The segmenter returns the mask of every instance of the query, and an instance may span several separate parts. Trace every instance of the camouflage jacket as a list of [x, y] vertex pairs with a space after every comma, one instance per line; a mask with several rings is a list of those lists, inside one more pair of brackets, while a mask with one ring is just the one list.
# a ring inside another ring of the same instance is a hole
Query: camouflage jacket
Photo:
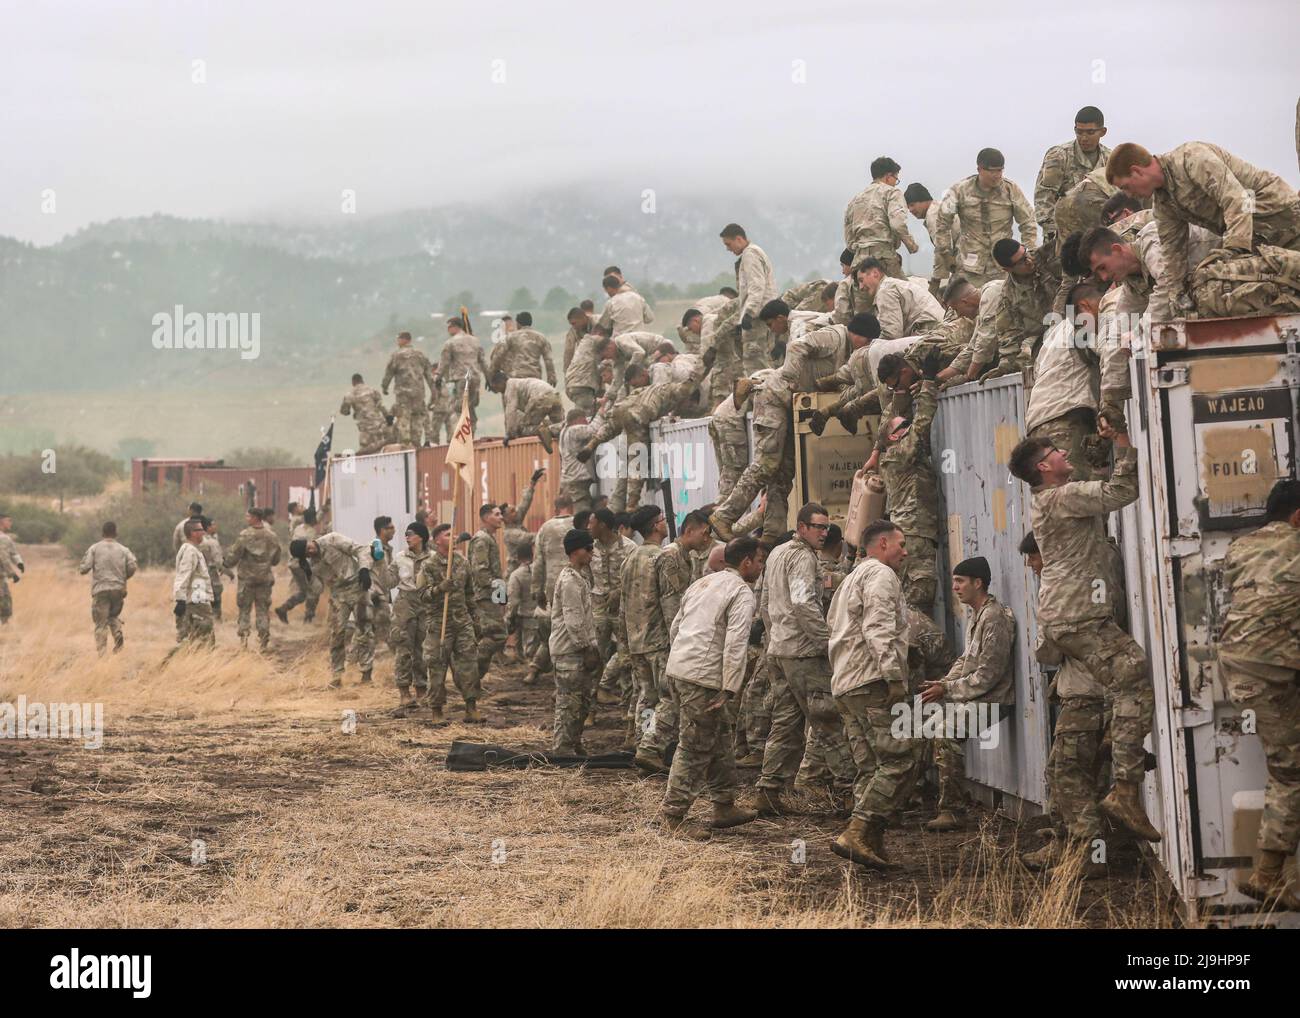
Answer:
[[888, 516], [906, 535], [936, 540], [938, 535], [938, 482], [933, 463], [930, 430], [937, 407], [937, 385], [932, 381], [924, 381], [914, 402], [912, 424], [902, 439], [887, 448], [880, 460], [881, 475], [886, 485], [886, 501]]
[[882, 280], [874, 298], [875, 312], [881, 327], [880, 339], [894, 339], [928, 332], [943, 321], [944, 309], [924, 285], [911, 279], [899, 279], [887, 277]]
[[1285, 521], [1276, 521], [1235, 539], [1230, 546], [1222, 568], [1231, 599], [1219, 644], [1223, 652], [1247, 659], [1295, 669], [1300, 663], [1300, 532]]
[[266, 526], [256, 527], [249, 526], [243, 529], [225, 557], [225, 565], [237, 570], [240, 582], [259, 583], [273, 583], [273, 566], [279, 563], [281, 556], [281, 547], [273, 530]]
[[494, 535], [481, 528], [470, 540], [467, 549], [473, 599], [480, 602], [504, 603], [505, 591], [500, 549]]
[[838, 697], [875, 682], [897, 683], [906, 688], [908, 681], [907, 607], [898, 575], [893, 568], [868, 555], [862, 559], [838, 588], [832, 599], [828, 619], [830, 633], [828, 649], [832, 670], [832, 694]]
[[821, 657], [826, 655], [830, 632], [820, 604], [826, 576], [819, 556], [804, 540], [797, 536], [773, 550], [766, 564], [759, 608], [767, 631], [768, 643], [767, 653], [773, 656], [794, 658]]
[[854, 251], [857, 259], [884, 254], [893, 255], [902, 244], [913, 254], [919, 249], [909, 230], [907, 222], [908, 212], [900, 188], [880, 181], [874, 181], [849, 202], [844, 215], [844, 237], [845, 247]]
[[609, 331], [611, 335], [618, 336], [628, 332], [640, 330], [643, 325], [654, 323], [654, 315], [644, 298], [633, 290], [618, 292], [606, 302], [598, 323]]
[[550, 607], [551, 630], [549, 640], [549, 649], [552, 657], [578, 655], [597, 648], [597, 643], [589, 582], [584, 574], [567, 563], [558, 577]]
[[557, 384], [557, 376], [552, 357], [550, 342], [543, 334], [532, 328], [521, 328], [507, 335], [493, 347], [489, 360], [489, 371], [502, 370], [512, 379], [534, 378], [545, 379], [552, 388]]
[[529, 566], [520, 564], [510, 572], [507, 582], [507, 602], [506, 621], [508, 626], [512, 628], [518, 624], [537, 621], [535, 614], [537, 605], [531, 594], [531, 570]]
[[1019, 226], [1021, 242], [1031, 251], [1037, 247], [1037, 227], [1032, 206], [1016, 183], [1004, 178], [994, 190], [986, 191], [978, 186], [978, 175], [972, 175], [956, 183], [943, 198], [938, 219], [939, 247], [946, 248], [953, 244], [951, 233], [954, 218], [959, 218], [961, 223], [960, 237], [956, 239], [957, 263], [954, 268], [956, 274], [985, 276], [1000, 271], [991, 254], [996, 240], [1012, 236], [1013, 221]]
[[626, 557], [620, 578], [621, 600], [620, 617], [625, 620], [628, 653], [647, 654], [667, 649], [668, 643], [667, 625], [663, 616], [657, 559], [664, 553], [658, 545], [642, 544]]
[[566, 515], [552, 518], [542, 524], [537, 533], [534, 544], [534, 559], [531, 571], [533, 599], [541, 606], [547, 607], [560, 572], [569, 562], [563, 548], [563, 540], [568, 531], [573, 528], [573, 515]]
[[776, 297], [778, 292], [770, 259], [760, 247], [750, 242], [736, 262], [739, 294], [739, 316], [742, 321], [746, 314], [750, 315], [754, 326], [758, 324], [759, 315], [764, 305]]
[[448, 561], [439, 551], [433, 550], [424, 562], [418, 583], [419, 596], [424, 605], [428, 625], [440, 628], [444, 607], [444, 599], [448, 601], [447, 609], [449, 632], [457, 627], [476, 626], [477, 614], [470, 577], [469, 565], [464, 556], [458, 553], [452, 555], [451, 591], [445, 593], [438, 589], [447, 579]]
[[372, 564], [370, 545], [357, 543], [340, 533], [334, 532], [314, 538], [320, 553], [318, 558], [311, 562], [313, 574], [331, 589], [344, 588], [357, 583], [361, 567], [369, 570]]
[[1050, 147], [1044, 156], [1035, 186], [1034, 205], [1037, 221], [1042, 226], [1044, 237], [1056, 233], [1055, 211], [1058, 201], [1077, 184], [1098, 168], [1104, 168], [1110, 154], [1110, 149], [1102, 145], [1090, 156], [1082, 150], [1077, 140]]
[[489, 373], [480, 340], [475, 336], [462, 332], [454, 336], [449, 336], [441, 351], [437, 371], [439, 379], [454, 386], [462, 384], [468, 372], [472, 381], [477, 370], [485, 379]]
[[656, 559], [657, 579], [660, 597], [662, 618], [668, 625], [675, 618], [680, 607], [683, 594], [694, 578], [695, 565], [691, 555], [681, 545], [679, 541], [673, 541], [663, 548], [662, 554]]
[[1014, 702], [1014, 669], [1015, 617], [1011, 609], [990, 594], [978, 611], [973, 611], [967, 621], [965, 649], [943, 680], [946, 697], [956, 701], [980, 701], [1007, 704]]
[[433, 366], [424, 353], [408, 345], [393, 352], [388, 362], [381, 386], [384, 393], [388, 392], [390, 385], [394, 385], [397, 397], [404, 401], [423, 402], [425, 398], [425, 384], [429, 386], [430, 394], [433, 390]]
[[918, 692], [922, 682], [943, 678], [952, 666], [954, 658], [944, 633], [931, 617], [909, 606], [906, 613], [907, 621], [906, 637], [908, 649], [909, 691]]
[[593, 579], [593, 599], [597, 607], [613, 612], [618, 610], [621, 591], [621, 570], [628, 555], [636, 550], [636, 542], [616, 534], [615, 539], [607, 545], [599, 540], [595, 540], [591, 565]]
[[374, 388], [363, 383], [354, 385], [342, 402], [339, 412], [345, 416], [354, 416], [359, 427], [383, 427], [386, 422], [386, 413], [380, 392]]

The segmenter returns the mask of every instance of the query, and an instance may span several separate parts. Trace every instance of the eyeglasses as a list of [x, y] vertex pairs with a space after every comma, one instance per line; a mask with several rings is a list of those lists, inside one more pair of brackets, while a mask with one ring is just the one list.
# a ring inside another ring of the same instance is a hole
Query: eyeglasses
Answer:
[[811, 529], [822, 531], [827, 531], [830, 526], [830, 522], [822, 524], [810, 523], [806, 525]]

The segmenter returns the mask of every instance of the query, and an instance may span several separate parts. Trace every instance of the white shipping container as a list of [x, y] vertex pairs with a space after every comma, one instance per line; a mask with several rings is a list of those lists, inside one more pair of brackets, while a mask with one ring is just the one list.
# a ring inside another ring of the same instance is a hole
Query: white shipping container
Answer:
[[375, 538], [373, 520], [380, 515], [391, 516], [400, 536], [414, 519], [417, 506], [417, 474], [414, 449], [396, 452], [351, 456], [337, 456], [329, 462], [329, 478], [333, 529], [358, 542], [369, 542]]

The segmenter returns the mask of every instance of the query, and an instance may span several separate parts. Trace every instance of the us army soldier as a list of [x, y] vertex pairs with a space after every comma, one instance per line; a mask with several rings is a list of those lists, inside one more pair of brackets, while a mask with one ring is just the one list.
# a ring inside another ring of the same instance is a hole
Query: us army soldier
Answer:
[[79, 574], [91, 574], [92, 616], [96, 646], [100, 656], [106, 654], [108, 634], [112, 633], [114, 654], [122, 649], [124, 641], [120, 617], [127, 591], [127, 581], [137, 572], [138, 563], [130, 549], [117, 541], [117, 527], [114, 521], [106, 521], [101, 528], [102, 539], [87, 549], [79, 566]]
[[410, 332], [400, 332], [397, 339], [398, 349], [390, 357], [381, 386], [383, 393], [387, 395], [390, 385], [396, 384], [395, 408], [399, 440], [418, 448], [424, 444], [424, 428], [427, 414], [426, 383], [432, 395], [434, 385], [433, 366], [422, 352], [411, 346]]
[[237, 631], [242, 647], [247, 647], [251, 626], [251, 616], [256, 609], [256, 626], [261, 650], [265, 651], [269, 648], [271, 599], [274, 580], [273, 567], [280, 562], [281, 548], [274, 532], [266, 525], [262, 509], [254, 507], [247, 512], [247, 527], [241, 531], [227, 557], [227, 565], [236, 570], [238, 578], [237, 595], [238, 618]]

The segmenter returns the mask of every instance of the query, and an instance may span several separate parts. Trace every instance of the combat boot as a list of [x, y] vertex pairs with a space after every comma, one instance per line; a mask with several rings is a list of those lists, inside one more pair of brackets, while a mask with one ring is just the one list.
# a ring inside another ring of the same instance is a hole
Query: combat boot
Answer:
[[883, 869], [889, 867], [889, 862], [879, 855], [871, 839], [871, 828], [866, 820], [855, 817], [850, 820], [848, 827], [836, 839], [832, 840], [830, 847], [835, 854], [856, 863], [873, 868]]
[[761, 767], [763, 762], [763, 753], [756, 751], [751, 751], [742, 757], [736, 760], [736, 766], [741, 767], [752, 768]]
[[444, 723], [445, 719], [444, 713], [441, 706], [431, 706], [431, 722], [436, 725]]
[[1134, 781], [1116, 781], [1114, 788], [1099, 804], [1100, 811], [1113, 821], [1121, 825], [1137, 837], [1153, 842], [1160, 842], [1162, 838], [1160, 833], [1155, 829], [1146, 815], [1139, 794], [1139, 784]]
[[529, 664], [527, 672], [522, 681], [523, 685], [528, 686], [534, 685], [538, 681], [539, 670], [536, 664]]
[[884, 847], [885, 822], [878, 820], [867, 821], [867, 830], [866, 839], [876, 857], [883, 861], [885, 866], [890, 867], [894, 865], [888, 856]]
[[637, 749], [639, 741], [639, 735], [636, 724], [635, 719], [629, 717], [626, 722], [625, 736], [624, 741], [621, 747], [623, 751], [630, 751], [634, 752]]
[[741, 808], [732, 803], [723, 804], [715, 803], [713, 807], [713, 814], [710, 825], [714, 830], [736, 827], [757, 820], [758, 814], [754, 811]]
[[1033, 871], [1041, 871], [1049, 869], [1056, 865], [1059, 860], [1060, 852], [1060, 843], [1056, 840], [1051, 840], [1038, 849], [1022, 856], [1022, 862], [1029, 869]]
[[792, 812], [788, 805], [782, 800], [780, 790], [768, 788], [759, 788], [756, 795], [755, 804], [757, 815], [761, 817], [775, 817], [784, 816]]
[[924, 825], [926, 831], [937, 833], [957, 831], [963, 829], [964, 825], [960, 819], [951, 812], [946, 810], [940, 812], [935, 818]]
[[282, 606], [275, 609], [275, 613], [277, 617], [283, 624], [288, 625], [289, 621], [287, 609]]
[[306, 612], [304, 618], [304, 624], [309, 624], [313, 622], [315, 615], [311, 612]]
[[709, 518], [709, 523], [719, 538], [725, 541], [730, 541], [734, 539], [734, 534], [730, 523], [722, 519], [718, 512], [714, 512]]
[[602, 687], [597, 690], [595, 700], [596, 704], [611, 705], [622, 703], [621, 697], [616, 693], [607, 690]]
[[1244, 894], [1280, 911], [1300, 911], [1300, 893], [1294, 885], [1288, 883], [1284, 870], [1287, 853], [1269, 850], [1261, 850], [1259, 859], [1250, 876], [1239, 888]]
[[754, 382], [748, 376], [739, 378], [733, 385], [733, 405], [736, 410], [740, 412], [754, 387]]
[[329, 688], [334, 689], [338, 689], [342, 687], [342, 674], [335, 674], [329, 683]]
[[465, 705], [465, 722], [471, 724], [479, 724], [484, 723], [484, 718], [478, 709], [476, 700], [466, 700]]
[[710, 830], [681, 816], [661, 812], [659, 816], [660, 825], [668, 832], [700, 842], [709, 841], [712, 835]]
[[536, 434], [543, 447], [548, 454], [553, 453], [553, 443], [551, 430], [549, 424], [543, 424], [537, 429]]
[[651, 750], [644, 750], [638, 749], [634, 758], [634, 763], [637, 768], [649, 775], [669, 773], [670, 768], [664, 761], [660, 754]]
[[372, 670], [364, 670], [361, 675], [361, 684], [369, 684], [372, 680]]
[[239, 637], [241, 649], [246, 651], [248, 648], [249, 636], [245, 634]]

